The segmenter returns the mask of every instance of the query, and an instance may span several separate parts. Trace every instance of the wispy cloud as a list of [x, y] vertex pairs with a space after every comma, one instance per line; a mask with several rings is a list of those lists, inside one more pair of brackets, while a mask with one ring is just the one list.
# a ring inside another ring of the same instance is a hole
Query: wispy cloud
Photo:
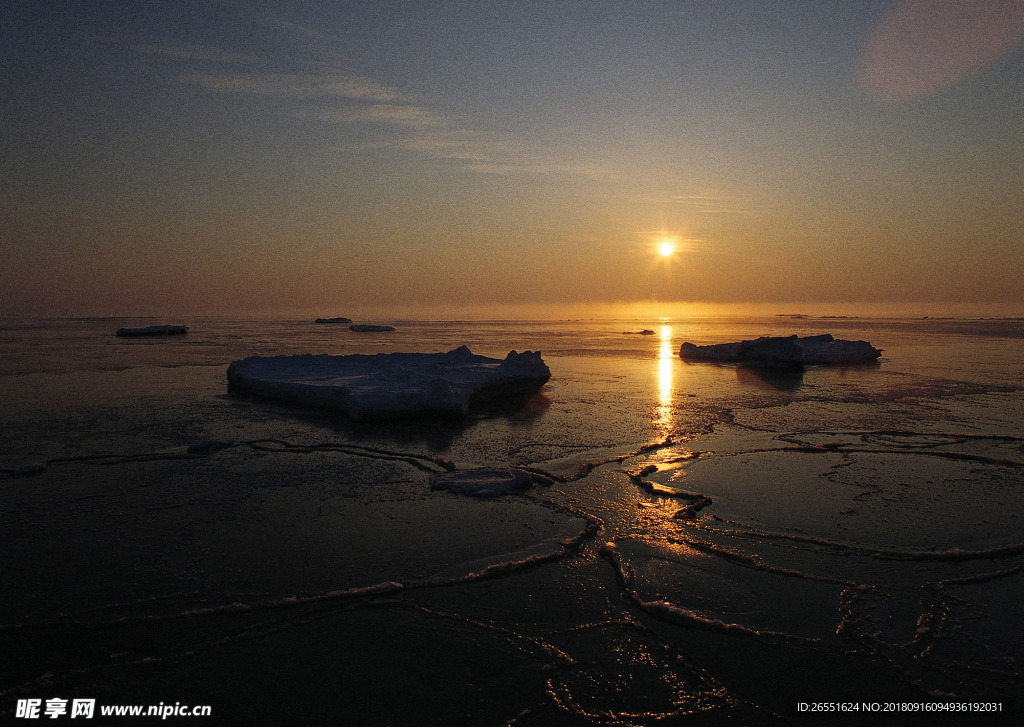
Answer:
[[255, 56], [227, 51], [221, 48], [196, 44], [183, 43], [179, 44], [141, 44], [134, 47], [136, 51], [143, 53], [187, 60], [194, 60], [222, 64], [226, 63], [239, 64], [251, 64], [258, 60]]
[[405, 149], [429, 157], [457, 162], [468, 171], [492, 175], [551, 174], [593, 176], [608, 176], [608, 170], [596, 164], [566, 162], [529, 144], [503, 139], [462, 127], [453, 120], [435, 113], [424, 105], [408, 103], [350, 105], [340, 108], [307, 109], [297, 113], [297, 117], [320, 122], [353, 123], [374, 123], [399, 128], [403, 131], [371, 144], [348, 144], [334, 148], [339, 151], [361, 151], [391, 149]]
[[722, 214], [748, 214], [747, 210], [738, 205], [736, 200], [724, 196], [710, 195], [692, 195], [672, 195], [671, 200], [699, 212]]
[[564, 175], [590, 177], [607, 177], [612, 173], [608, 169], [596, 164], [583, 163], [579, 164], [563, 162], [550, 159], [505, 159], [495, 158], [474, 161], [466, 165], [467, 169], [482, 173], [498, 175], [516, 175], [521, 174], [544, 175]]
[[293, 35], [297, 35], [309, 39], [331, 42], [338, 42], [339, 39], [322, 31], [306, 26], [263, 14], [253, 16], [254, 21], [264, 26], [283, 30]]
[[440, 127], [444, 123], [441, 118], [422, 106], [391, 104], [371, 104], [373, 105], [355, 107], [310, 109], [301, 111], [295, 115], [299, 118], [324, 122], [364, 122], [393, 124], [410, 127]]
[[402, 96], [397, 90], [373, 80], [338, 71], [321, 74], [225, 73], [194, 73], [183, 75], [181, 81], [193, 83], [208, 91], [222, 93], [290, 96], [300, 98], [326, 97], [383, 102], [400, 100]]
[[[349, 151], [404, 149], [434, 158], [450, 160], [468, 171], [492, 175], [563, 175], [608, 176], [608, 170], [586, 161], [576, 162], [537, 148], [528, 141], [504, 138], [463, 127], [458, 120], [437, 112], [415, 95], [374, 79], [316, 63], [308, 63], [309, 71], [283, 73], [246, 71], [226, 71], [225, 66], [267, 67], [268, 60], [207, 46], [184, 44], [156, 44], [137, 47], [142, 52], [196, 62], [194, 69], [179, 76], [179, 81], [196, 86], [209, 93], [290, 98], [297, 102], [292, 116], [302, 121], [321, 123], [379, 125], [385, 132], [372, 142], [337, 145], [334, 149]], [[252, 21], [286, 34], [333, 43], [338, 40], [316, 29], [263, 15], [248, 17]]]
[[462, 130], [447, 130], [439, 128], [433, 128], [396, 140], [395, 143], [406, 149], [412, 150], [425, 155], [467, 162], [485, 163], [495, 156], [494, 149], [488, 150], [489, 143], [478, 135]]

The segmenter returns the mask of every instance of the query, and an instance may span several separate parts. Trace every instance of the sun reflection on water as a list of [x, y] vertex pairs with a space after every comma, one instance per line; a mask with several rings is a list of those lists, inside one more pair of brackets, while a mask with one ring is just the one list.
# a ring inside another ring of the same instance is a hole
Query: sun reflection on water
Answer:
[[660, 343], [657, 364], [658, 399], [655, 425], [661, 434], [667, 436], [673, 431], [675, 423], [672, 405], [674, 392], [673, 377], [675, 362], [675, 355], [672, 343], [672, 326], [663, 323], [658, 332]]

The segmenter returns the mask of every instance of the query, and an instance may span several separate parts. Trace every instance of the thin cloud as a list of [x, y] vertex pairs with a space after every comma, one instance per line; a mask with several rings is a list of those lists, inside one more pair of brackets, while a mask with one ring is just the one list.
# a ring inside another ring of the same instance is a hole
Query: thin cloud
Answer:
[[[452, 131], [427, 125], [416, 127], [409, 125], [410, 133], [396, 136], [388, 140], [362, 144], [346, 144], [331, 147], [336, 151], [349, 152], [378, 151], [398, 148], [412, 151], [432, 158], [449, 160], [461, 165], [466, 171], [497, 176], [532, 175], [563, 175], [607, 178], [612, 172], [595, 164], [561, 162], [533, 149], [513, 149], [506, 143], [484, 138], [477, 134], [462, 130]], [[318, 116], [324, 120], [353, 121], [360, 114], [328, 112], [326, 116]]]
[[331, 35], [310, 27], [267, 15], [260, 14], [253, 17], [254, 22], [268, 27], [281, 29], [286, 31], [291, 34], [322, 41], [331, 42], [340, 42], [338, 38]]
[[405, 137], [397, 142], [404, 148], [419, 152], [423, 154], [448, 159], [483, 163], [488, 161], [493, 157], [482, 149], [483, 142], [464, 132], [448, 132], [435, 130], [428, 134], [421, 134]]
[[227, 51], [217, 47], [183, 43], [185, 44], [142, 44], [134, 46], [136, 51], [152, 55], [158, 55], [186, 60], [195, 60], [214, 63], [251, 64], [259, 61], [255, 56]]
[[712, 214], [748, 214], [747, 210], [736, 206], [734, 201], [726, 197], [711, 195], [674, 195], [672, 200], [695, 211]]
[[181, 80], [188, 83], [195, 83], [205, 90], [218, 93], [289, 96], [301, 98], [327, 97], [384, 102], [401, 100], [402, 96], [397, 90], [372, 80], [340, 72], [325, 74], [282, 74], [248, 73], [237, 74], [221, 73], [193, 73], [182, 76]]
[[526, 174], [531, 175], [563, 175], [605, 177], [611, 172], [595, 164], [567, 162], [528, 145], [517, 144], [495, 139], [463, 129], [451, 130], [439, 124], [435, 127], [426, 126], [415, 133], [394, 140], [394, 145], [437, 158], [447, 159], [461, 163], [466, 170], [484, 174], [505, 176]]
[[466, 165], [467, 169], [482, 173], [505, 176], [526, 174], [535, 175], [561, 175], [595, 177], [606, 177], [612, 172], [598, 165], [586, 164], [574, 164], [545, 160], [529, 162], [505, 161], [494, 159], [489, 160], [485, 159]]
[[297, 117], [304, 119], [325, 122], [360, 122], [383, 123], [412, 127], [426, 127], [443, 125], [443, 120], [422, 106], [390, 104], [374, 104], [368, 106], [345, 108], [306, 110], [298, 113]]
[[[375, 124], [394, 130], [384, 139], [368, 144], [334, 146], [335, 150], [406, 149], [430, 157], [449, 160], [472, 172], [493, 175], [564, 175], [608, 177], [609, 171], [594, 164], [567, 162], [525, 143], [510, 142], [458, 127], [457, 123], [432, 110], [413, 95], [373, 79], [356, 75], [343, 70], [319, 68], [305, 73], [234, 72], [193, 71], [179, 76], [180, 82], [194, 85], [210, 93], [292, 98], [304, 102], [320, 102], [294, 111], [295, 118], [311, 122], [347, 124]], [[205, 46], [164, 44], [141, 47], [142, 51], [196, 61], [257, 65], [262, 60]], [[314, 29], [262, 15], [251, 19], [267, 27], [277, 28], [286, 33], [333, 41], [331, 37]]]

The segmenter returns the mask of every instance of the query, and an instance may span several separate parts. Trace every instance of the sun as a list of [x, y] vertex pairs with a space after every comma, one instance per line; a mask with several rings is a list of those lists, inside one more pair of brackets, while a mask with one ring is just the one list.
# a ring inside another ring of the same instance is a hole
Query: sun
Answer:
[[675, 251], [675, 245], [670, 241], [666, 240], [661, 242], [658, 246], [658, 250], [659, 254], [663, 257], [670, 257]]

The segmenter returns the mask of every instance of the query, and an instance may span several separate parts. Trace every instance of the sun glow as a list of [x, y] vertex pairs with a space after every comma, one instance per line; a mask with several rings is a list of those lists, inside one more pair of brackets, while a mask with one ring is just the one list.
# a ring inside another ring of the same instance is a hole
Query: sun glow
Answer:
[[663, 257], [668, 257], [672, 255], [675, 251], [675, 246], [673, 242], [669, 240], [665, 240], [660, 242], [658, 246], [658, 250], [659, 254]]

